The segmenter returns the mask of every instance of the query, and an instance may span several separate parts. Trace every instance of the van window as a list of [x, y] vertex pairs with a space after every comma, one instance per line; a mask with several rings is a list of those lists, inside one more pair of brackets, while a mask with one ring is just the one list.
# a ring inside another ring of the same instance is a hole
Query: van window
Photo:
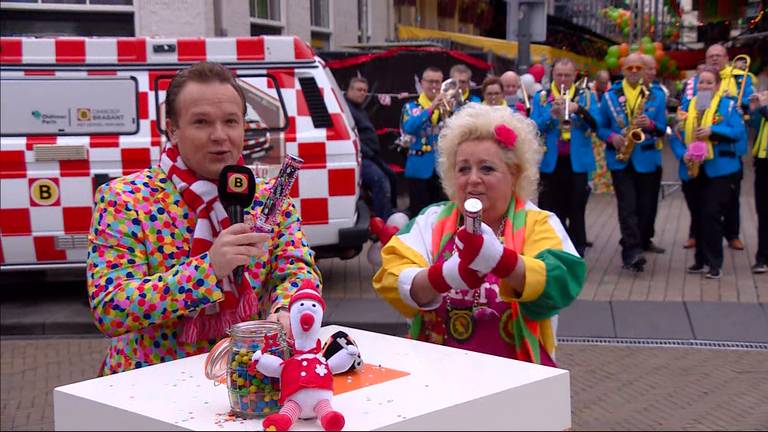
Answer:
[[[264, 132], [285, 130], [288, 125], [288, 113], [276, 78], [268, 74], [244, 74], [238, 76], [237, 80], [245, 93], [246, 101], [246, 128], [251, 131], [260, 131]], [[157, 125], [161, 133], [165, 133], [164, 129], [165, 121], [164, 92], [156, 92], [156, 99], [158, 118]], [[173, 75], [156, 76], [155, 88], [166, 90]]]
[[128, 135], [137, 134], [139, 127], [138, 120], [137, 81], [129, 77], [70, 78], [54, 77], [30, 77], [26, 78], [0, 78], [0, 136], [68, 135]]

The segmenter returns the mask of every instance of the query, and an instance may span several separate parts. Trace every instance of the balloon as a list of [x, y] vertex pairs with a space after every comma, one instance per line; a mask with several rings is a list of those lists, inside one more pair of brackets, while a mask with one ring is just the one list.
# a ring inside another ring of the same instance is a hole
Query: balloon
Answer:
[[655, 58], [657, 62], [661, 62], [666, 55], [666, 54], [664, 51], [660, 50], [656, 49], [658, 50], [655, 53]]
[[606, 66], [610, 69], [614, 69], [618, 67], [618, 60], [614, 57], [608, 57], [610, 58], [606, 58]]
[[529, 68], [529, 73], [535, 77], [536, 81], [537, 82], [541, 82], [541, 80], [545, 74], [545, 69], [543, 65], [539, 63], [536, 63]]
[[619, 46], [615, 45], [611, 46], [610, 46], [607, 51], [607, 54], [612, 57], [618, 57], [620, 53], [620, 49]]
[[652, 41], [650, 37], [646, 36], [645, 35], [642, 39], [641, 37], [641, 43], [644, 44], [652, 44]]
[[655, 53], [655, 49], [654, 45], [650, 44], [644, 44], [643, 47], [642, 52], [645, 54], [650, 55], [654, 55]]
[[663, 43], [659, 42], [655, 42], [654, 45], [656, 49], [657, 52], [662, 51], [663, 51]]
[[660, 62], [660, 66], [667, 69], [670, 58], [669, 57], [665, 55], [661, 60]]
[[629, 44], [627, 43], [622, 43], [619, 47], [620, 52], [620, 56], [623, 57], [627, 56], [629, 53]]
[[625, 57], [621, 57], [618, 62], [619, 68], [621, 68], [623, 69], [625, 61]]
[[625, 36], [629, 36], [630, 31], [629, 27], [624, 27], [623, 30], [623, 35]]

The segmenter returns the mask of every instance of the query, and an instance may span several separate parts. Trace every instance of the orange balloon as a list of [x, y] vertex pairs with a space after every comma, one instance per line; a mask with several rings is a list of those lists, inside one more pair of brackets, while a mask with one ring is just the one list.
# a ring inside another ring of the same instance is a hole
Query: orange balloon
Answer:
[[630, 48], [628, 43], [623, 43], [619, 45], [620, 53], [620, 57], [624, 57], [628, 55], [629, 54], [629, 50]]
[[624, 65], [625, 57], [621, 57], [620, 59], [619, 57], [619, 69], [623, 69]]
[[661, 62], [662, 60], [666, 55], [667, 54], [663, 51], [657, 49], [657, 50], [655, 53], [655, 58], [657, 62]]
[[663, 51], [663, 44], [660, 42], [655, 42], [654, 45], [657, 53], [658, 52]]

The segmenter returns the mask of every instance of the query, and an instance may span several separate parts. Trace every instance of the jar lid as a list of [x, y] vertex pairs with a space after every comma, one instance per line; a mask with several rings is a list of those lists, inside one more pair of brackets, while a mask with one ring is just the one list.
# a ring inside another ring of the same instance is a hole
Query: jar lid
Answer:
[[218, 384], [223, 384], [226, 380], [226, 376], [228, 360], [231, 352], [230, 339], [231, 338], [227, 337], [221, 340], [211, 349], [206, 358], [204, 366], [204, 372], [207, 379], [215, 381]]

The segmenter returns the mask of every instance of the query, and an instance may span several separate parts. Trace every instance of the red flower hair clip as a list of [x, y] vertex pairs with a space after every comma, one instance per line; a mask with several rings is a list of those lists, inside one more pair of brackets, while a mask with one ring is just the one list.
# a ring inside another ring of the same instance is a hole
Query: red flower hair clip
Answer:
[[510, 150], [514, 148], [517, 139], [517, 135], [515, 131], [511, 128], [505, 124], [500, 124], [494, 127], [494, 134], [497, 141], [504, 147]]

